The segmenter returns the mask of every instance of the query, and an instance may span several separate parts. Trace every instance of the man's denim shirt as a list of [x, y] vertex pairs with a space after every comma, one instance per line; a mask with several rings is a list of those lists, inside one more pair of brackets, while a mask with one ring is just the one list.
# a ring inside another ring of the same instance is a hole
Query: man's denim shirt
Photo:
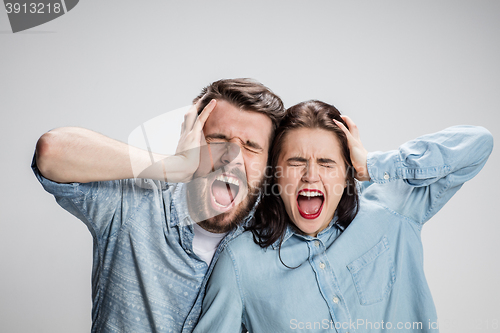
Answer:
[[191, 332], [199, 317], [206, 283], [220, 252], [228, 242], [243, 231], [241, 226], [229, 233], [221, 242], [209, 266], [194, 254], [192, 244], [194, 235], [185, 197], [186, 186], [182, 184], [166, 184], [158, 181], [134, 179], [100, 182], [60, 184], [44, 178], [39, 171], [33, 158], [32, 169], [45, 190], [54, 195], [58, 204], [84, 222], [92, 234], [94, 241], [92, 279], [92, 332]]
[[271, 248], [263, 249], [255, 244], [251, 233], [247, 232], [230, 243], [221, 255], [208, 283], [201, 319], [194, 333], [235, 333], [246, 329], [250, 332], [436, 332], [438, 323], [435, 307], [423, 272], [423, 252], [421, 240], [421, 228], [453, 195], [463, 184], [479, 172], [492, 150], [493, 142], [491, 134], [482, 127], [458, 126], [408, 142], [395, 151], [369, 153], [368, 166], [372, 182], [362, 183], [359, 213], [345, 231], [338, 227], [335, 216], [329, 226], [315, 237], [300, 235], [290, 228], [286, 232], [281, 248], [278, 241]]

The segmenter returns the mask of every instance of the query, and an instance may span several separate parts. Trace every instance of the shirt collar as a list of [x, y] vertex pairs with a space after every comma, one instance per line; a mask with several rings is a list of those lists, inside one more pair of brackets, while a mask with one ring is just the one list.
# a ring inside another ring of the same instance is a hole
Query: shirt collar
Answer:
[[275, 250], [279, 248], [281, 242], [282, 246], [291, 236], [295, 235], [305, 240], [311, 240], [319, 238], [323, 235], [329, 232], [329, 230], [333, 227], [340, 229], [343, 232], [345, 228], [337, 224], [338, 220], [336, 211], [333, 218], [325, 229], [318, 233], [316, 237], [309, 236], [307, 235], [303, 235], [297, 232], [296, 229], [289, 224], [287, 228], [283, 237], [283, 240], [279, 239], [272, 244], [272, 248]]
[[195, 223], [191, 217], [189, 213], [186, 194], [186, 184], [182, 183], [176, 183], [169, 186], [173, 187], [172, 194], [171, 208], [175, 211], [177, 218], [170, 219], [170, 226], [177, 226], [179, 225], [184, 226], [191, 225]]

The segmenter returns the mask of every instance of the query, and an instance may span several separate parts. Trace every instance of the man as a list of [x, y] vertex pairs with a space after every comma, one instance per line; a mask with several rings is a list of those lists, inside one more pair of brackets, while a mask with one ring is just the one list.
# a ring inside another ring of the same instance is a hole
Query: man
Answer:
[[[78, 128], [60, 128], [44, 134], [38, 141], [33, 167], [34, 172], [46, 190], [54, 195], [58, 203], [86, 224], [94, 239], [92, 332], [191, 332], [199, 317], [205, 285], [219, 254], [230, 241], [241, 233], [257, 198], [266, 168], [269, 146], [284, 111], [282, 100], [262, 84], [248, 79], [219, 80], [206, 87], [194, 101], [195, 105], [186, 114], [176, 155], [169, 157], [154, 154], [155, 163], [151, 165], [152, 156], [149, 152], [134, 148], [91, 131]], [[143, 180], [133, 179], [139, 170]], [[177, 183], [193, 180], [188, 184]]]

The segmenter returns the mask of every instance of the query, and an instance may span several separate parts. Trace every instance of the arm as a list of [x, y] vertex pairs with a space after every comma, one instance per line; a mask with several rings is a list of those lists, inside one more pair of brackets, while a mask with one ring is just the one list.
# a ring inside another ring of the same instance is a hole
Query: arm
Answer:
[[[133, 178], [132, 163], [141, 163], [145, 169], [140, 177], [165, 180], [162, 168], [155, 168], [159, 163], [152, 164], [148, 152], [124, 144], [88, 130], [77, 128], [63, 128], [46, 133], [40, 138], [32, 165], [35, 175], [46, 191], [54, 195], [59, 205], [85, 223], [100, 247], [105, 240], [129, 220], [138, 206], [143, 202], [150, 205], [154, 205], [155, 200], [144, 200], [145, 194], [157, 196], [159, 191], [151, 191], [136, 185], [135, 180], [125, 178]], [[211, 110], [206, 108], [202, 112], [205, 116], [196, 117], [196, 105], [186, 115], [178, 148], [181, 153], [166, 160], [175, 167], [174, 161], [180, 164], [197, 165], [200, 158], [200, 142], [205, 140], [202, 135], [202, 127]], [[191, 170], [184, 168], [185, 178], [192, 177]], [[176, 174], [172, 172], [170, 181], [175, 181]]]
[[[493, 140], [491, 133], [482, 127], [468, 126], [457, 126], [449, 128], [437, 133], [425, 135], [402, 145], [399, 150], [367, 153], [362, 146], [357, 128], [349, 117], [343, 117], [348, 125], [350, 130], [338, 123], [348, 138], [351, 152], [351, 158], [358, 174], [366, 174], [361, 180], [370, 180], [375, 184], [366, 188], [363, 194], [365, 198], [376, 200], [391, 209], [421, 224], [429, 220], [458, 190], [464, 183], [472, 178], [479, 172], [486, 162], [492, 150]], [[357, 165], [361, 167], [359, 173]]]
[[242, 332], [246, 332], [242, 323], [243, 304], [235, 270], [229, 248], [226, 248], [221, 254], [215, 266], [207, 285], [206, 293], [203, 301], [201, 317], [193, 333], [218, 333], [223, 332], [227, 333]]
[[384, 152], [375, 152], [368, 154], [367, 165], [371, 179], [374, 183], [383, 185], [378, 189], [369, 187], [364, 196], [375, 198], [390, 208], [420, 224], [424, 223], [437, 213], [461, 187], [465, 182], [473, 178], [482, 168], [486, 162], [493, 148], [493, 139], [491, 133], [482, 127], [468, 126], [455, 126], [433, 134], [425, 135], [400, 146], [399, 150]]
[[151, 156], [149, 152], [112, 139], [98, 133], [86, 129], [70, 127], [60, 128], [46, 133], [38, 140], [36, 148], [36, 164], [42, 175], [51, 180], [61, 183], [77, 182], [82, 183], [122, 179], [134, 178], [134, 171], [141, 170], [139, 177], [174, 182], [188, 181], [199, 165], [199, 146], [205, 143], [202, 130], [205, 122], [217, 103], [213, 99], [197, 118], [198, 104], [194, 105], [186, 114], [176, 155], [170, 157], [158, 154], [153, 154], [154, 161], [162, 161], [152, 165]]
[[131, 158], [144, 169], [151, 164], [148, 152], [137, 148], [129, 149], [128, 145], [87, 129], [70, 127], [66, 127], [53, 130], [42, 135], [36, 145], [36, 164], [42, 175], [51, 180], [61, 183], [78, 182], [82, 183], [111, 180], [133, 178]]

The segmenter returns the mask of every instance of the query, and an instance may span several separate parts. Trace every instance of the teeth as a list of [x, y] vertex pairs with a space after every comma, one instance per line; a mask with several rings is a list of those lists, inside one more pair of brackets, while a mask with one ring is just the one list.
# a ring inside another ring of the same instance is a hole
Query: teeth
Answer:
[[324, 195], [319, 192], [313, 191], [303, 191], [298, 194], [302, 196], [309, 197], [322, 196]]
[[232, 177], [228, 177], [224, 175], [219, 175], [216, 179], [216, 180], [228, 183], [233, 184], [237, 186], [239, 186], [239, 182], [237, 178]]

